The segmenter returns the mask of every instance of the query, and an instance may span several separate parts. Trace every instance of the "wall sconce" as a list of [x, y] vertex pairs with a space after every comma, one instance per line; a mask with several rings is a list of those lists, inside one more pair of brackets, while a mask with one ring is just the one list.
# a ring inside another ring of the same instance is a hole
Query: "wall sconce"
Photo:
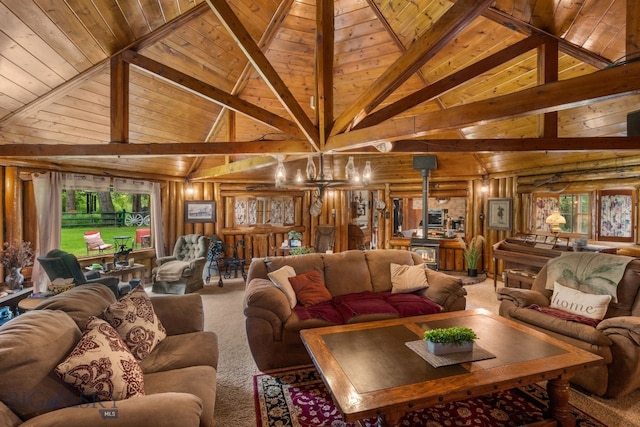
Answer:
[[194, 194], [194, 189], [192, 184], [188, 181], [186, 181], [185, 185], [185, 189], [186, 195], [191, 196]]
[[560, 215], [559, 211], [554, 211], [553, 213], [546, 218], [545, 223], [551, 225], [551, 232], [555, 234], [557, 236], [560, 231], [560, 224], [566, 224], [566, 218], [561, 215]]
[[488, 184], [486, 181], [486, 176], [483, 176], [480, 190], [483, 193], [487, 193], [488, 191]]

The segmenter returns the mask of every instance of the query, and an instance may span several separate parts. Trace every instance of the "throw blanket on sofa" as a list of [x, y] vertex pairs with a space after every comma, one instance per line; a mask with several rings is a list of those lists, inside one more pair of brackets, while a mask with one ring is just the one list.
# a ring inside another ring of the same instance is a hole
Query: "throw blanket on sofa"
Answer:
[[591, 253], [569, 253], [550, 260], [547, 264], [547, 275], [545, 289], [554, 289], [554, 282], [558, 282], [583, 292], [593, 294], [612, 295], [612, 302], [617, 302], [617, 293], [616, 288], [624, 273], [628, 263], [634, 259], [633, 257], [609, 254]]
[[169, 282], [173, 281], [177, 281], [181, 279], [184, 269], [188, 268], [190, 264], [189, 262], [181, 261], [173, 261], [160, 265], [156, 271], [156, 281], [165, 281]]

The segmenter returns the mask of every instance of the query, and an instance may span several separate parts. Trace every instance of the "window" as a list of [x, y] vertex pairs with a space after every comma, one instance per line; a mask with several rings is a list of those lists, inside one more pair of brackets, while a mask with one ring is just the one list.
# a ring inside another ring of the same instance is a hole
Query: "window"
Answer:
[[632, 242], [634, 239], [633, 231], [635, 227], [633, 213], [635, 209], [634, 203], [635, 195], [633, 190], [608, 190], [599, 192], [598, 217], [598, 228], [599, 240], [628, 242]]
[[[83, 236], [88, 231], [99, 231], [101, 237], [105, 244], [110, 244], [116, 247], [114, 236], [129, 236], [128, 240], [124, 243], [128, 249], [141, 248], [143, 242], [137, 240], [140, 234], [137, 230], [150, 228], [151, 221], [150, 208], [151, 195], [110, 191], [88, 191], [77, 189], [65, 189], [62, 194], [61, 249], [79, 256], [96, 255], [100, 252], [89, 250]], [[111, 254], [115, 249], [104, 249], [105, 253]]]
[[581, 234], [589, 234], [590, 226], [590, 199], [589, 194], [561, 194], [559, 197], [559, 209], [560, 213], [566, 220], [566, 224], [560, 224], [561, 232]]

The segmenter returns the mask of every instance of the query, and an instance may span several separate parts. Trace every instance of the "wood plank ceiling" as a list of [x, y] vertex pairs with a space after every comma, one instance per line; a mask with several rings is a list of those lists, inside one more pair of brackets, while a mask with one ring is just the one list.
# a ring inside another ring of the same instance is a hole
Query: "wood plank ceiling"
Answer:
[[[244, 182], [272, 180], [277, 157], [283, 157], [290, 171], [304, 167], [306, 154], [324, 152], [326, 161], [340, 171], [348, 155], [355, 155], [359, 165], [371, 159], [375, 182], [399, 182], [416, 177], [410, 162], [415, 154], [436, 152], [439, 166], [432, 176], [434, 180], [505, 174], [586, 160], [598, 161], [640, 154], [640, 138], [627, 136], [627, 114], [640, 108], [640, 62], [631, 61], [640, 56], [640, 2], [620, 0], [458, 0], [454, 2], [439, 0], [235, 0], [229, 3], [222, 0], [0, 0], [0, 163], [7, 165], [163, 179], [214, 180]], [[392, 146], [390, 153], [379, 150], [381, 146]]]

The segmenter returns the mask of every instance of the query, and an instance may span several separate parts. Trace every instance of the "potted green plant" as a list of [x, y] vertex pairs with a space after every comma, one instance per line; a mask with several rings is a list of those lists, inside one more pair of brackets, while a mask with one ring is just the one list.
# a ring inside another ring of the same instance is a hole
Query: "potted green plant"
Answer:
[[298, 246], [300, 247], [294, 247], [290, 249], [290, 255], [301, 255], [308, 254], [313, 252], [313, 249], [308, 247]]
[[451, 327], [449, 328], [439, 328], [428, 330], [424, 332], [424, 339], [426, 342], [427, 350], [433, 354], [440, 355], [452, 353], [473, 351], [473, 342], [478, 338], [474, 331], [467, 327]]
[[478, 268], [478, 263], [481, 255], [484, 242], [484, 238], [482, 235], [478, 235], [473, 237], [468, 246], [462, 237], [458, 236], [457, 239], [464, 250], [464, 257], [467, 264], [468, 276], [473, 277], [477, 276]]

